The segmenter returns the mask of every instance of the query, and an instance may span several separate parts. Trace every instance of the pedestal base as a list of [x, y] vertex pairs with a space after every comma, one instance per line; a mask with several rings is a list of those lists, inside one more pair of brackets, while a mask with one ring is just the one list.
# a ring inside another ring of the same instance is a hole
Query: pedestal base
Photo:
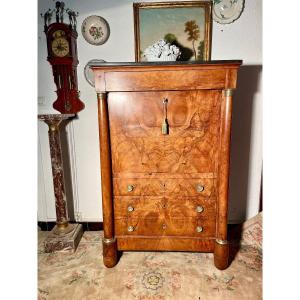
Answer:
[[52, 229], [44, 243], [45, 251], [46, 253], [62, 251], [70, 251], [75, 252], [78, 245], [81, 239], [83, 232], [82, 225], [80, 224], [68, 224], [67, 228], [62, 229], [58, 228], [57, 225]]

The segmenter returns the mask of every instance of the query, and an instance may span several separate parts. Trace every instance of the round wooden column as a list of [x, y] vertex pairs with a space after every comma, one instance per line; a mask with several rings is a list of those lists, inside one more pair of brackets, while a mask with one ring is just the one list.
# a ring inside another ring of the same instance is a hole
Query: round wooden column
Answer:
[[116, 240], [114, 234], [114, 226], [113, 203], [112, 180], [111, 155], [110, 146], [109, 123], [107, 95], [106, 93], [97, 93], [98, 107], [99, 136], [100, 146], [101, 175], [102, 200], [103, 216], [103, 227], [104, 231], [103, 246], [103, 257], [104, 265], [110, 268], [116, 265], [117, 261], [117, 245]]
[[221, 270], [228, 268], [229, 247], [227, 239], [227, 230], [228, 208], [228, 200], [229, 174], [230, 152], [231, 121], [232, 109], [232, 99], [233, 89], [224, 89], [223, 94], [221, 108], [221, 116], [220, 133], [219, 174], [218, 181], [219, 189], [217, 211], [217, 234], [215, 242], [214, 257], [214, 262], [216, 267]]

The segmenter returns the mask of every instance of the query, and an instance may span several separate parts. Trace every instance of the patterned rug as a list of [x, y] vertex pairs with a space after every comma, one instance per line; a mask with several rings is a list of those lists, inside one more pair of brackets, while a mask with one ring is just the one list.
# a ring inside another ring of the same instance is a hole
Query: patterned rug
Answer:
[[50, 254], [44, 253], [43, 244], [48, 232], [44, 231], [38, 231], [38, 300], [45, 300], [55, 299], [66, 300], [88, 299], [97, 300], [113, 300], [120, 299], [129, 300], [133, 299], [144, 300], [183, 300], [187, 299], [200, 300], [218, 299], [227, 300], [255, 300], [262, 299], [262, 212], [255, 217], [244, 223], [240, 231], [236, 230], [231, 234], [237, 241], [233, 240], [231, 252], [233, 261], [228, 269], [220, 271], [213, 266], [213, 254], [177, 252], [124, 252], [117, 266], [111, 269], [104, 268], [102, 261], [102, 246], [101, 239], [104, 232], [96, 231], [85, 231], [76, 253], [56, 253]]

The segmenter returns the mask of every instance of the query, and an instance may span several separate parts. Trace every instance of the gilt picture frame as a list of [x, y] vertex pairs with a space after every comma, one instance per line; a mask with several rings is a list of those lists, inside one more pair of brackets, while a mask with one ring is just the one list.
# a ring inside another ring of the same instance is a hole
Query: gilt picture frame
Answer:
[[211, 57], [211, 43], [212, 21], [212, 1], [176, 1], [172, 2], [149, 2], [133, 3], [134, 19], [135, 47], [135, 62], [147, 61], [142, 52], [149, 46], [161, 39], [165, 39], [169, 43], [176, 46], [180, 49], [181, 54], [177, 60], [182, 61], [209, 61]]

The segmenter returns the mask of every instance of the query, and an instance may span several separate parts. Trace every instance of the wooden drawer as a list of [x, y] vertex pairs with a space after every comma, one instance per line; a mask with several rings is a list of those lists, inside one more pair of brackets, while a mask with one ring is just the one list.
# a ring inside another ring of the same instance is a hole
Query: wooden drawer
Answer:
[[130, 197], [126, 196], [121, 197], [114, 197], [114, 215], [115, 219], [126, 218], [133, 218], [150, 219], [148, 218], [156, 219], [160, 216], [164, 216], [166, 218], [175, 218], [198, 217], [202, 217], [207, 218], [212, 217], [214, 218], [216, 211], [215, 212], [216, 202], [213, 200], [208, 200], [204, 198], [196, 197], [180, 197], [176, 198], [164, 197], [148, 197], [140, 196], [142, 197], [134, 196]]
[[[111, 148], [113, 172], [122, 173], [148, 172], [171, 173], [190, 173], [215, 172], [217, 168], [216, 164], [219, 145], [219, 138], [221, 91], [213, 90], [206, 91], [177, 91], [155, 92], [118, 92], [109, 94], [109, 113]], [[162, 134], [162, 123], [165, 117], [162, 102], [164, 98], [168, 98], [167, 111], [167, 116], [169, 127], [169, 132], [166, 136]]]
[[130, 236], [120, 236], [117, 240], [118, 250], [131, 251], [129, 250], [146, 251], [179, 251], [206, 252], [214, 252], [215, 241], [214, 237], [203, 238], [185, 237], [178, 237], [162, 236], [158, 237], [134, 236]]
[[[225, 84], [225, 80], [226, 70], [214, 70], [159, 70], [155, 72], [136, 72], [132, 71], [126, 72], [107, 72], [105, 75], [106, 91], [132, 91], [155, 90], [183, 90], [223, 88]], [[96, 80], [96, 86], [98, 81]]]
[[126, 178], [118, 179], [114, 178], [113, 181], [113, 188], [114, 196], [138, 196], [142, 195], [147, 196], [147, 195], [156, 196], [163, 195], [164, 192], [163, 181], [158, 179], [141, 179], [137, 178], [125, 179]]
[[150, 179], [132, 178], [128, 179], [124, 178], [113, 178], [113, 186], [114, 196], [174, 196], [172, 197], [178, 196], [182, 197], [191, 196], [198, 196], [209, 197], [215, 194], [214, 179], [210, 178], [182, 178], [170, 179], [166, 178], [158, 179]]
[[165, 218], [158, 215], [157, 218], [148, 219], [138, 218], [131, 218], [115, 219], [115, 232], [117, 237], [126, 235], [135, 236], [174, 236], [197, 237], [211, 237], [215, 236], [215, 217], [205, 218]]

